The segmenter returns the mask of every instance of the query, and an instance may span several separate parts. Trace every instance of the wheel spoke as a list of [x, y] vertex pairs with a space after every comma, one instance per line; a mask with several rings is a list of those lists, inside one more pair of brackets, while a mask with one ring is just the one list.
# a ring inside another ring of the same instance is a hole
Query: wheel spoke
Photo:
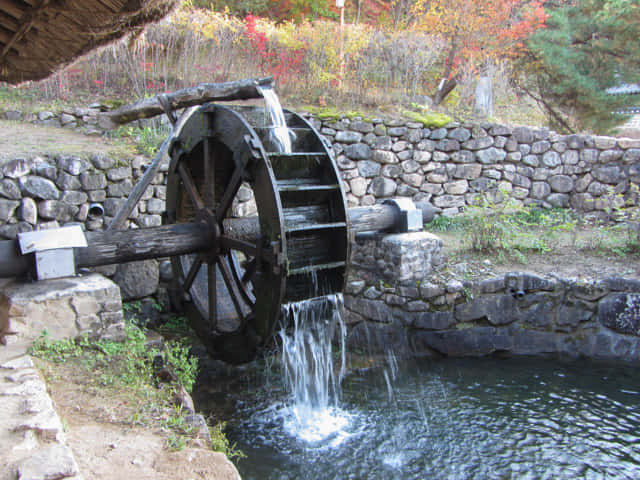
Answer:
[[[205, 206], [212, 211], [215, 204], [215, 161], [213, 152], [212, 139], [207, 137], [204, 141], [204, 180], [205, 190], [204, 194]], [[206, 115], [206, 119], [210, 122], [210, 116]]]
[[224, 235], [219, 237], [220, 243], [221, 248], [226, 251], [231, 250], [236, 250], [244, 253], [248, 257], [255, 257], [259, 255], [257, 245], [251, 243], [235, 239]]
[[253, 257], [246, 265], [245, 271], [241, 278], [241, 283], [246, 283], [252, 280], [256, 272], [257, 268], [257, 257]]
[[242, 320], [244, 316], [237, 294], [236, 290], [234, 289], [234, 285], [226, 261], [223, 259], [219, 258], [218, 263], [221, 273], [229, 294], [232, 300], [237, 313], [239, 318]]
[[257, 264], [255, 257], [250, 261], [248, 266], [254, 270], [247, 275], [247, 269], [241, 277], [239, 272], [237, 259], [236, 257], [236, 261], [230, 261], [229, 264], [233, 278], [244, 301], [253, 308], [255, 302], [249, 295], [246, 284], [252, 278], [255, 273], [255, 268]]
[[190, 172], [186, 168], [182, 162], [181, 162], [178, 167], [177, 171], [182, 181], [186, 191], [196, 210], [204, 209], [205, 205], [198, 191], [192, 176]]
[[207, 281], [208, 289], [208, 299], [209, 321], [209, 325], [212, 330], [215, 330], [217, 326], [217, 283], [216, 262], [215, 258], [208, 261], [208, 277]]
[[237, 192], [242, 182], [242, 176], [243, 170], [237, 167], [236, 167], [220, 202], [215, 211], [216, 221], [221, 222], [225, 217], [226, 213], [230, 207]]
[[189, 291], [202, 265], [203, 261], [203, 257], [200, 253], [197, 257], [192, 264], [186, 277], [183, 286], [184, 291], [187, 292]]

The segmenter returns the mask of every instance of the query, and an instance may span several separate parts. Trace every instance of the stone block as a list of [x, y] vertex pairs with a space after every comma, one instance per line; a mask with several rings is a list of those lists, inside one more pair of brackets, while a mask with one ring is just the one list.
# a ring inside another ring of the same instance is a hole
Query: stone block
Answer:
[[387, 262], [388, 274], [396, 283], [421, 280], [432, 271], [431, 260], [441, 254], [442, 240], [433, 234], [426, 232], [413, 232], [412, 233], [385, 235], [380, 242], [381, 249], [385, 252], [384, 256], [392, 261]]
[[158, 288], [159, 276], [159, 269], [157, 260], [145, 260], [142, 261], [126, 263], [118, 265], [116, 273], [113, 278], [114, 281], [120, 288], [123, 301], [133, 300], [149, 296], [154, 294]]
[[[45, 329], [51, 339], [73, 338], [83, 333], [89, 333], [93, 336], [100, 337], [102, 330], [109, 327], [112, 322], [122, 322], [122, 311], [108, 313], [112, 316], [107, 319], [102, 318], [100, 303], [106, 301], [119, 302], [119, 289], [111, 280], [97, 274], [91, 274], [86, 276], [47, 280], [33, 283], [26, 283], [15, 281], [8, 282], [0, 293], [0, 336], [10, 343], [36, 340]], [[92, 321], [90, 331], [84, 331], [87, 317], [96, 317], [99, 321]], [[82, 332], [78, 325], [82, 325]]]

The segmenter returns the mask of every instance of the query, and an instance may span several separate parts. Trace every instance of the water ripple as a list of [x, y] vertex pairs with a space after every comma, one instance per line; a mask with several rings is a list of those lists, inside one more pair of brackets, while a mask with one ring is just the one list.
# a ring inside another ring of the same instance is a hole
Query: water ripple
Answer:
[[640, 391], [640, 379], [623, 368], [595, 366], [591, 369], [576, 365], [559, 366], [550, 362], [512, 360], [501, 362], [475, 359], [446, 361], [419, 365], [400, 365], [393, 384], [394, 394], [390, 399], [383, 373], [375, 371], [347, 377], [343, 384], [342, 410], [349, 413], [348, 422], [336, 429], [338, 433], [314, 444], [301, 443], [287, 433], [282, 408], [256, 408], [228, 434], [249, 457], [238, 464], [245, 480], [298, 478], [329, 479], [520, 479], [640, 479], [640, 408], [636, 391]]

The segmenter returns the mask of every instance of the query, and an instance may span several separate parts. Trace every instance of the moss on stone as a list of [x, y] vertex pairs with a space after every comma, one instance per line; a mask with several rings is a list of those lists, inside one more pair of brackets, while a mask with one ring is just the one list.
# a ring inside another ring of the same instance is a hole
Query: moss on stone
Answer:
[[452, 122], [454, 118], [452, 118], [447, 115], [437, 112], [432, 112], [422, 113], [410, 111], [403, 111], [403, 115], [407, 118], [413, 121], [421, 123], [426, 127], [434, 127], [438, 128], [443, 127]]

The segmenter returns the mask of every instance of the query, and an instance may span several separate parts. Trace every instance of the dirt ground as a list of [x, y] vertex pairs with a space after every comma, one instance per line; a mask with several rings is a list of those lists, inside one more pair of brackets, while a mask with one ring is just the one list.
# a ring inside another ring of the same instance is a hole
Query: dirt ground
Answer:
[[235, 468], [224, 454], [190, 444], [178, 451], [171, 451], [166, 445], [167, 432], [162, 430], [160, 418], [141, 417], [133, 422], [131, 416], [139, 407], [130, 403], [126, 396], [110, 394], [108, 389], [99, 389], [88, 384], [88, 379], [74, 373], [68, 366], [36, 360], [38, 367], [47, 373], [47, 386], [56, 410], [64, 425], [67, 444], [73, 452], [83, 477], [88, 480], [134, 479], [139, 480], [236, 480], [240, 478]]
[[[443, 241], [443, 247], [448, 259], [446, 271], [470, 280], [479, 280], [512, 272], [527, 272], [541, 276], [549, 275], [567, 279], [572, 278], [592, 279], [596, 280], [614, 276], [640, 279], [640, 258], [636, 255], [628, 255], [624, 256], [574, 248], [571, 244], [552, 243], [552, 250], [546, 253], [535, 253], [527, 252], [521, 259], [509, 254], [505, 258], [489, 254], [471, 253], [464, 249], [463, 240], [459, 234], [435, 232]], [[584, 231], [581, 235], [588, 236], [591, 231]]]
[[28, 156], [41, 155], [49, 153], [74, 154], [82, 154], [103, 153], [118, 156], [130, 156], [134, 153], [132, 147], [126, 140], [112, 141], [107, 141], [101, 137], [87, 136], [69, 129], [40, 126], [24, 123], [4, 120], [0, 120], [0, 162], [4, 159], [16, 158], [23, 155]]

